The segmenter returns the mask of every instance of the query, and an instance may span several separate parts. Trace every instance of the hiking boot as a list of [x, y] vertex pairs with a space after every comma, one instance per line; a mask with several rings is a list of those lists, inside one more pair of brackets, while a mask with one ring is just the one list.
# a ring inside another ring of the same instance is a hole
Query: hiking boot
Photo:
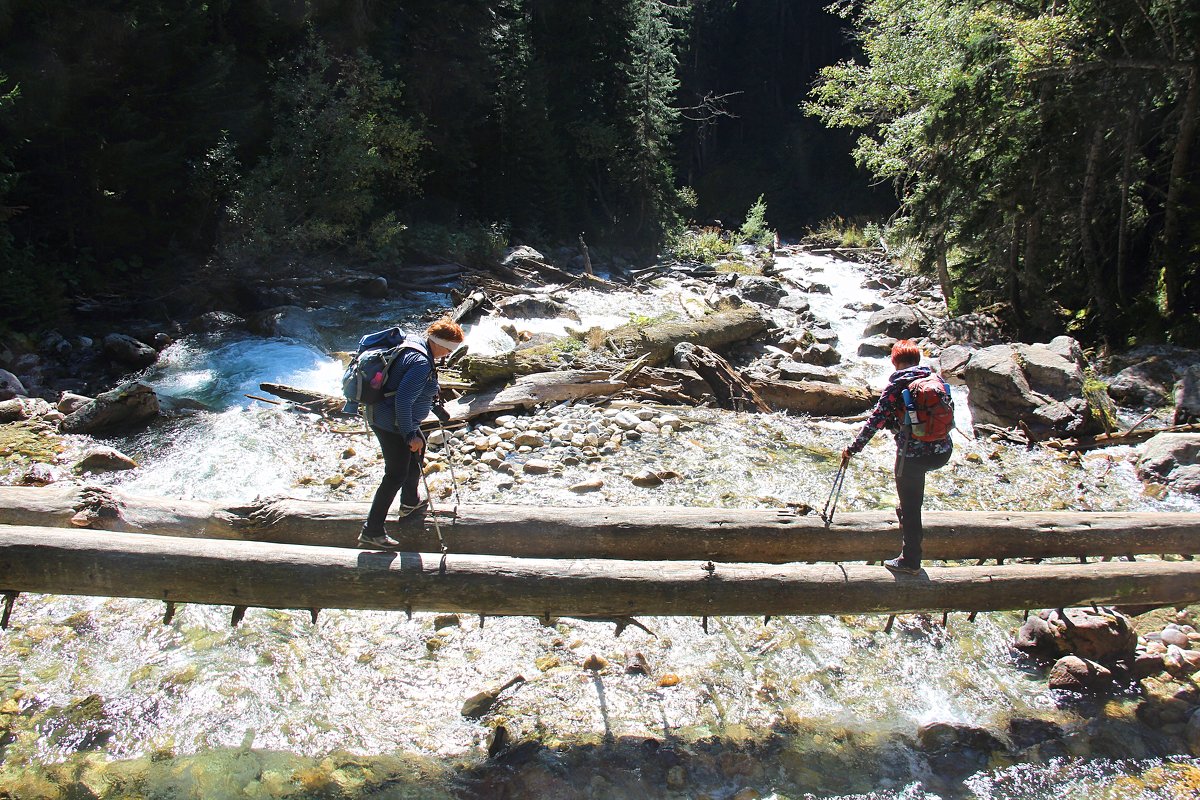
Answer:
[[905, 574], [914, 575], [921, 573], [921, 566], [910, 566], [904, 563], [900, 556], [883, 562], [883, 566], [891, 571]]
[[397, 513], [398, 518], [404, 518], [427, 506], [428, 502], [426, 498], [413, 505], [403, 504], [400, 505]]
[[357, 544], [366, 549], [374, 549], [393, 550], [401, 547], [401, 543], [387, 535], [386, 531], [380, 530], [373, 532], [364, 527], [360, 533], [357, 540]]

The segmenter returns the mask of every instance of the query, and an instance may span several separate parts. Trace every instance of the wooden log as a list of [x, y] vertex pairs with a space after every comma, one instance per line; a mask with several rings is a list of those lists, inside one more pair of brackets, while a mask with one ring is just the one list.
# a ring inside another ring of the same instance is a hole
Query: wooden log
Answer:
[[682, 360], [704, 378], [721, 407], [739, 412], [753, 410], [767, 412], [772, 411], [735, 368], [725, 359], [708, 348], [690, 343], [683, 343], [676, 348], [676, 357], [679, 358], [682, 350]]
[[[650, 366], [668, 363], [677, 343], [688, 341], [714, 349], [751, 338], [766, 330], [766, 319], [755, 309], [747, 307], [713, 314], [700, 319], [678, 322], [666, 322], [649, 325], [627, 325], [609, 333], [605, 340], [604, 351], [594, 354], [592, 361], [613, 360], [625, 362], [647, 355]], [[560, 343], [550, 343], [495, 356], [467, 356], [459, 363], [463, 376], [482, 386], [508, 380], [513, 377], [575, 366], [589, 367], [588, 360], [576, 354], [573, 348], [564, 348]]]
[[1200, 424], [1192, 423], [1165, 427], [1135, 430], [1068, 439], [1046, 439], [1042, 444], [1053, 448], [1071, 451], [1084, 451], [1118, 445], [1134, 445], [1148, 440], [1161, 433], [1189, 433], [1200, 432]]
[[750, 384], [771, 410], [803, 413], [818, 416], [844, 416], [856, 414], [872, 408], [877, 396], [865, 388], [813, 381], [757, 381]]
[[[768, 510], [677, 507], [551, 507], [535, 505], [478, 505], [447, 507], [388, 529], [411, 551], [438, 550], [435, 515], [450, 552], [536, 557], [668, 560], [682, 557], [726, 562], [867, 561], [894, 556], [901, 538], [894, 513], [860, 512], [838, 514], [828, 530], [818, 516]], [[327, 546], [353, 547], [370, 503], [268, 498], [237, 506], [139, 496], [104, 487], [0, 487], [0, 524], [54, 526], [78, 525], [105, 530]], [[927, 559], [945, 560], [1123, 556], [1127, 554], [1200, 554], [1200, 513], [924, 512], [924, 549]]]
[[1188, 604], [1200, 601], [1200, 562], [1102, 562], [1083, 565], [1013, 565], [1001, 567], [928, 568], [916, 576], [896, 576], [882, 567], [851, 565], [785, 565], [532, 559], [485, 556], [362, 551], [253, 542], [221, 542], [126, 533], [91, 534], [40, 527], [0, 526], [0, 589], [22, 592], [144, 598], [173, 602], [302, 609], [327, 608], [428, 611], [538, 616], [781, 615], [973, 611], [1075, 606], [1089, 603]]

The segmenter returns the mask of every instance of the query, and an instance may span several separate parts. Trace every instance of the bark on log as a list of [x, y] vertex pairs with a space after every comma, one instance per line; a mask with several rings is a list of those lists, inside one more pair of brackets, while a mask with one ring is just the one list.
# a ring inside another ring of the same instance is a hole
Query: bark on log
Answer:
[[145, 598], [165, 601], [296, 609], [331, 608], [426, 611], [528, 616], [779, 615], [976, 611], [1075, 606], [1089, 603], [1188, 604], [1200, 601], [1200, 562], [1116, 562], [1068, 565], [930, 568], [915, 576], [895, 576], [882, 567], [850, 565], [786, 565], [564, 560], [360, 551], [251, 542], [221, 542], [119, 533], [101, 536], [52, 528], [0, 526], [0, 590], [23, 592]]
[[1200, 424], [1191, 423], [1160, 428], [1140, 429], [1137, 430], [1070, 439], [1047, 439], [1042, 444], [1053, 448], [1071, 451], [1084, 451], [1118, 445], [1132, 445], [1146, 441], [1161, 433], [1200, 432]]
[[675, 355], [704, 378], [721, 407], [739, 412], [748, 411], [752, 409], [764, 412], [772, 411], [735, 368], [725, 359], [708, 348], [690, 343], [683, 343], [676, 348]]
[[[668, 560], [684, 557], [725, 562], [866, 561], [894, 556], [901, 538], [893, 513], [867, 512], [839, 514], [827, 530], [818, 516], [766, 510], [675, 507], [572, 507], [465, 505], [454, 509], [437, 507], [436, 517], [450, 552], [530, 557]], [[353, 547], [370, 503], [267, 498], [239, 506], [138, 496], [103, 487], [0, 487], [0, 525], [85, 526], [104, 530], [326, 546]], [[945, 560], [1123, 556], [1145, 554], [1200, 554], [1200, 513], [945, 512], [927, 511], [924, 516], [924, 548], [927, 559]], [[433, 514], [390, 525], [390, 531], [411, 551], [438, 550]]]
[[772, 410], [802, 413], [818, 416], [847, 416], [865, 411], [873, 407], [877, 397], [865, 388], [813, 381], [758, 381], [750, 384]]
[[[597, 362], [609, 360], [631, 361], [643, 355], [649, 355], [648, 363], [653, 365], [667, 364], [677, 343], [688, 341], [714, 349], [748, 339], [766, 330], [766, 320], [756, 309], [742, 308], [731, 311], [716, 313], [700, 319], [683, 322], [666, 322], [647, 326], [627, 325], [611, 332], [605, 339], [605, 349], [590, 360]], [[461, 374], [483, 387], [523, 375], [578, 366], [588, 368], [598, 365], [558, 344], [547, 344], [495, 356], [467, 356], [460, 363]]]

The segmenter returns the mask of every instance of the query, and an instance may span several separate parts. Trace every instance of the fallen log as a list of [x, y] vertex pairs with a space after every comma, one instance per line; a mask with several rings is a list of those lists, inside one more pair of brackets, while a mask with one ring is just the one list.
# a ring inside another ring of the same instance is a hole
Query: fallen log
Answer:
[[1014, 565], [999, 567], [928, 568], [916, 576], [896, 576], [882, 567], [851, 565], [785, 565], [535, 559], [400, 552], [373, 552], [252, 542], [228, 542], [116, 533], [99, 536], [45, 527], [0, 526], [0, 591], [143, 598], [172, 602], [303, 609], [341, 608], [538, 616], [749, 615], [792, 615], [976, 611], [1075, 606], [1088, 603], [1187, 604], [1200, 601], [1200, 562], [1119, 562], [1067, 565]]
[[[449, 416], [448, 422], [460, 422], [491, 413], [582, 398], [612, 395], [626, 388], [626, 382], [610, 380], [608, 371], [561, 370], [523, 376], [509, 386], [487, 392], [470, 395], [446, 402], [444, 406]], [[302, 407], [332, 416], [353, 417], [357, 416], [342, 413], [345, 399], [309, 390], [277, 384], [264, 383], [259, 385], [263, 391], [288, 400]], [[442, 424], [432, 412], [421, 423], [422, 430], [434, 430]]]
[[[535, 505], [477, 505], [444, 508], [388, 529], [409, 551], [439, 550], [435, 517], [450, 552], [530, 557], [668, 560], [683, 557], [727, 562], [854, 561], [877, 560], [895, 555], [901, 536], [893, 513], [863, 512], [839, 514], [827, 530], [818, 516], [768, 510], [677, 507], [585, 507], [559, 508]], [[50, 487], [0, 487], [0, 524], [87, 527], [104, 530], [326, 546], [353, 547], [370, 503], [271, 498], [235, 505], [139, 496], [104, 487]], [[1200, 513], [945, 512], [928, 510], [924, 515], [924, 548], [927, 559], [946, 560], [1081, 557], [1200, 553]]]
[[669, 361], [676, 345], [685, 341], [715, 349], [751, 338], [766, 330], [767, 320], [755, 309], [747, 307], [725, 312], [718, 312], [699, 319], [643, 325], [627, 325], [608, 333], [600, 350], [590, 352], [576, 347], [564, 347], [561, 341], [494, 356], [467, 356], [459, 363], [463, 376], [482, 386], [508, 380], [512, 377], [573, 367], [590, 368], [612, 361], [629, 362], [646, 354], [649, 365], [662, 365]]
[[722, 408], [740, 412], [752, 410], [767, 412], [771, 410], [735, 368], [726, 360], [709, 348], [685, 342], [676, 347], [675, 357], [697, 372], [708, 384], [714, 397]]
[[1070, 451], [1085, 451], [1109, 446], [1138, 444], [1148, 440], [1161, 433], [1200, 432], [1200, 424], [1192, 423], [1164, 427], [1135, 430], [1068, 439], [1053, 438], [1044, 440], [1042, 444], [1053, 448]]
[[848, 416], [870, 409], [875, 403], [876, 395], [864, 388], [814, 381], [755, 381], [750, 384], [766, 404], [774, 411], [785, 411], [821, 416]]

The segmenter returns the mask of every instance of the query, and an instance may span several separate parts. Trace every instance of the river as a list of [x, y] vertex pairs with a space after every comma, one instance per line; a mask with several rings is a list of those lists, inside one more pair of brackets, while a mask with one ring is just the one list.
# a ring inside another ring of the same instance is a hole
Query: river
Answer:
[[[232, 629], [228, 607], [182, 606], [166, 626], [161, 604], [137, 600], [23, 595], [0, 643], [0, 798], [477, 798], [507, 797], [872, 798], [1179, 798], [1198, 786], [1200, 761], [1164, 750], [1163, 738], [1135, 718], [1136, 692], [1091, 701], [1051, 693], [1041, 672], [1009, 650], [1021, 614], [952, 615], [948, 623], [912, 614], [885, 633], [886, 617], [716, 618], [645, 618], [648, 631], [574, 619], [441, 618], [432, 614], [325, 611], [314, 626], [306, 613], [253, 609]], [[315, 338], [262, 339], [240, 334], [188, 338], [173, 345], [144, 377], [162, 394], [197, 398], [212, 409], [106, 442], [138, 458], [141, 468], [102, 479], [133, 493], [235, 501], [282, 493], [311, 498], [369, 499], [383, 468], [371, 439], [247, 397], [265, 380], [335, 392], [342, 367], [327, 352], [352, 348], [358, 334], [396, 322], [415, 327], [440, 298], [431, 294], [395, 304], [355, 299], [315, 312]], [[455, 477], [463, 501], [587, 505], [631, 503], [761, 508], [826, 502], [841, 450], [858, 425], [782, 415], [748, 415], [705, 409], [673, 409], [684, 421], [679, 431], [631, 442], [597, 463], [566, 464], [561, 474], [516, 480], [485, 467], [460, 464]], [[930, 479], [926, 509], [1198, 510], [1192, 499], [1145, 494], [1124, 448], [1078, 459], [970, 438], [966, 397], [956, 388], [960, 421], [954, 461]], [[832, 292], [808, 296], [814, 312], [838, 332], [843, 375], [882, 385], [888, 363], [854, 356], [868, 313], [846, 308], [881, 301], [854, 264], [800, 254], [781, 259], [780, 268], [798, 280], [824, 282]], [[518, 320], [523, 329], [548, 333], [678, 313], [699, 302], [701, 288], [686, 280], [662, 279], [641, 293], [576, 292], [568, 298], [581, 320]], [[838, 511], [892, 508], [890, 437], [879, 436], [851, 465]], [[507, 691], [483, 722], [459, 714], [465, 698], [520, 673], [527, 681]], [[474, 353], [510, 346], [496, 324], [484, 321], [467, 329]], [[680, 474], [657, 488], [639, 488], [623, 477], [644, 466]], [[603, 411], [581, 404], [550, 409], [548, 418], [585, 424]], [[952, 725], [957, 744], [939, 749], [918, 734], [936, 722]], [[970, 737], [1018, 742], [1030, 729], [1054, 731], [1022, 749], [984, 746]], [[567, 488], [598, 473], [605, 477], [602, 493], [580, 496]], [[487, 759], [488, 740], [501, 727], [511, 744], [499, 759]], [[430, 477], [436, 494], [449, 491], [447, 472]], [[641, 655], [651, 675], [625, 671]]]

